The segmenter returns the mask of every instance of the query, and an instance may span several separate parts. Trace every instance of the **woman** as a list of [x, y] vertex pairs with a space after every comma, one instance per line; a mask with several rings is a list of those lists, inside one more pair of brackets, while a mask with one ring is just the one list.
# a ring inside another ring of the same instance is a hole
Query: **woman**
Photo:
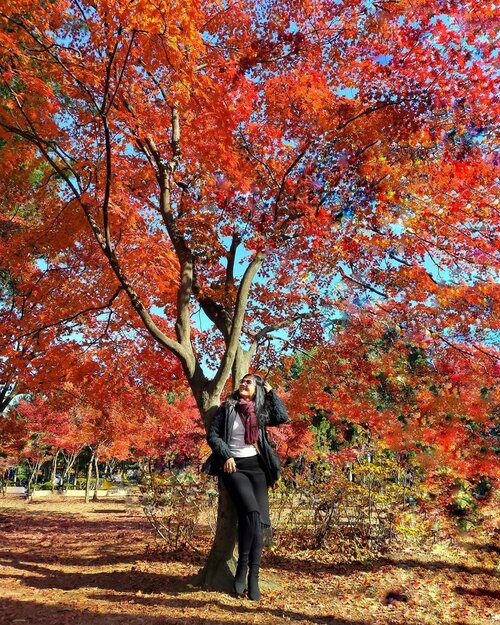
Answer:
[[239, 387], [220, 407], [214, 416], [208, 431], [207, 440], [213, 452], [203, 469], [211, 474], [219, 474], [235, 505], [238, 515], [238, 560], [233, 589], [239, 596], [247, 589], [250, 600], [259, 600], [261, 596], [259, 588], [259, 575], [262, 547], [262, 527], [270, 527], [268, 489], [277, 481], [279, 474], [279, 462], [267, 439], [266, 426], [277, 426], [289, 420], [286, 408], [269, 384], [256, 374], [247, 374], [240, 382]]

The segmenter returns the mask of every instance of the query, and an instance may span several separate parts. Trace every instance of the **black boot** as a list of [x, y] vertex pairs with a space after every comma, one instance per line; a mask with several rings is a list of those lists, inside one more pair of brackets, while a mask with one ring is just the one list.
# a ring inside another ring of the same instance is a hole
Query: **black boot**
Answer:
[[261, 599], [261, 595], [259, 585], [259, 576], [260, 564], [249, 564], [248, 583], [248, 598], [251, 600], [257, 601]]
[[248, 569], [248, 555], [239, 555], [238, 561], [235, 575], [233, 585], [234, 590], [237, 595], [241, 595], [244, 593], [246, 586], [246, 581]]
[[253, 517], [254, 513], [240, 516], [238, 520], [238, 561], [235, 575], [233, 583], [233, 589], [237, 595], [241, 595], [245, 592], [248, 568], [249, 554], [254, 538], [254, 527], [255, 525]]
[[261, 599], [261, 595], [259, 587], [259, 575], [261, 560], [261, 556], [263, 544], [263, 538], [260, 514], [256, 514], [253, 519], [254, 525], [254, 537], [249, 556], [248, 590], [248, 598], [251, 600], [257, 601]]

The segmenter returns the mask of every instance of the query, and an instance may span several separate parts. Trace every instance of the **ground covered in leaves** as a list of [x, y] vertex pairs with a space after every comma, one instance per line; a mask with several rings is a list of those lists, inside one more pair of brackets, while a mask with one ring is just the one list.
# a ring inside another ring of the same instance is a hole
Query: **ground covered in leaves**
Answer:
[[189, 578], [199, 570], [208, 546], [208, 534], [199, 536], [192, 549], [169, 555], [154, 535], [140, 507], [110, 500], [93, 503], [48, 501], [30, 503], [4, 497], [0, 502], [0, 625], [38, 624], [42, 625], [215, 625], [219, 623], [272, 625], [278, 623], [350, 625], [500, 625], [500, 603], [498, 558], [499, 548], [492, 535], [483, 531], [421, 547], [400, 547], [378, 559], [349, 564], [332, 561], [316, 561], [311, 552], [293, 553], [283, 545], [266, 554], [263, 577], [266, 583], [263, 600], [258, 604], [221, 593], [205, 591], [190, 587]]

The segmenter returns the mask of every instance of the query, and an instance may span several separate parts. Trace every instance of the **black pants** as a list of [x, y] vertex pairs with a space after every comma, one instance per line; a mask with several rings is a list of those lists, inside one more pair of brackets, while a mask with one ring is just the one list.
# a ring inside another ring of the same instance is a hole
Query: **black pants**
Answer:
[[260, 455], [250, 457], [235, 459], [237, 471], [233, 473], [223, 473], [223, 481], [235, 505], [238, 515], [238, 563], [234, 581], [243, 584], [248, 565], [250, 571], [249, 578], [249, 589], [253, 587], [250, 580], [253, 576], [258, 592], [258, 572], [260, 564], [263, 544], [263, 528], [270, 528], [268, 492], [266, 478]]
[[268, 491], [266, 477], [260, 456], [257, 455], [245, 458], [235, 458], [237, 471], [233, 473], [222, 473], [223, 482], [229, 493], [238, 513], [238, 517], [240, 521], [249, 513], [256, 512], [260, 513], [260, 520], [263, 527], [270, 527]]

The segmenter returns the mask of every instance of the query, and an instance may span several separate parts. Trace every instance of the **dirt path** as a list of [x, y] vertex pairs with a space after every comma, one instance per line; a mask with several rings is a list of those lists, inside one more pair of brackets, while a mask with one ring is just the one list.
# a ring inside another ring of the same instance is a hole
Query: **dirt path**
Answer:
[[352, 565], [315, 564], [304, 554], [302, 558], [292, 557], [285, 548], [266, 554], [264, 578], [274, 586], [258, 604], [220, 593], [189, 589], [187, 581], [201, 566], [202, 557], [165, 558], [140, 508], [131, 508], [116, 502], [99, 502], [95, 504], [46, 502], [26, 504], [23, 500], [0, 499], [0, 625], [171, 625], [262, 624], [289, 623], [347, 625], [500, 625], [498, 545], [472, 537], [453, 543], [440, 544], [425, 552], [402, 551], [382, 560]]

